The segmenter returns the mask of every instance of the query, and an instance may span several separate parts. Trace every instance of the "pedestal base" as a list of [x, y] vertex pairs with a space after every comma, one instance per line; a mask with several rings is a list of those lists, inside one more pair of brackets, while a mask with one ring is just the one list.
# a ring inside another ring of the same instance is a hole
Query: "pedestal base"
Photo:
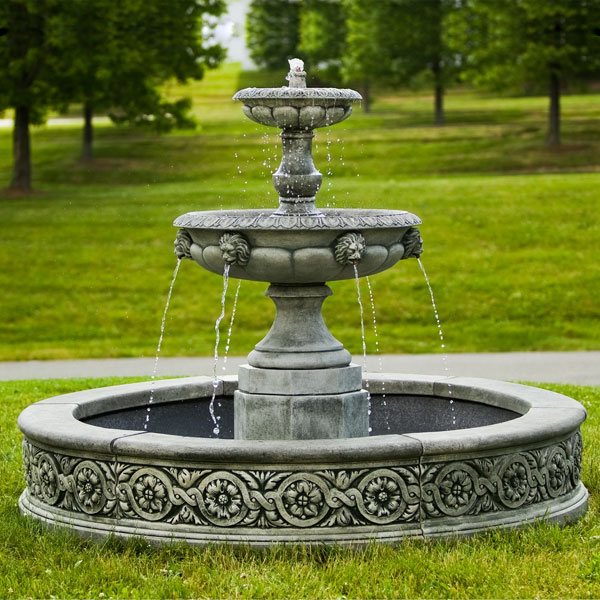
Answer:
[[298, 440], [364, 437], [369, 435], [368, 393], [362, 389], [361, 367], [350, 364], [351, 355], [328, 330], [321, 313], [322, 302], [332, 293], [328, 286], [321, 284], [299, 285], [281, 285], [271, 284], [266, 293], [276, 303], [277, 311], [272, 327], [264, 339], [258, 343], [247, 359], [249, 364], [239, 368], [239, 389], [234, 396], [235, 438], [242, 440]]
[[245, 440], [282, 440], [335, 439], [368, 436], [368, 392], [360, 391], [338, 394], [312, 395], [285, 395], [253, 394], [237, 390], [234, 397], [235, 438]]

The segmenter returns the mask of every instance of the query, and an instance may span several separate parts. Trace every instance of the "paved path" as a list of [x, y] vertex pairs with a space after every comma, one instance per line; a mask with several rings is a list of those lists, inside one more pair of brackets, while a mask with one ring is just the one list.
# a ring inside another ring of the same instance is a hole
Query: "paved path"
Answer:
[[[57, 117], [55, 118], [46, 119], [45, 125], [50, 126], [83, 126], [83, 118], [79, 117]], [[112, 123], [109, 117], [101, 116], [92, 118], [95, 125], [102, 124], [108, 124]], [[13, 128], [13, 119], [7, 118], [2, 118], [0, 121], [0, 128]]]
[[[440, 354], [398, 355], [381, 355], [382, 372], [400, 372], [416, 374], [443, 374], [482, 377], [504, 380], [593, 385], [600, 385], [600, 352], [545, 352], [449, 354], [446, 359]], [[45, 361], [0, 362], [0, 380], [35, 379], [78, 377], [129, 376], [151, 376], [154, 365], [154, 358], [127, 358], [117, 359]], [[158, 376], [179, 375], [211, 375], [214, 361], [209, 357], [186, 358], [161, 358], [158, 367]], [[246, 361], [246, 357], [230, 357], [225, 371], [219, 362], [218, 373], [235, 373], [238, 366]], [[367, 369], [374, 372], [379, 371], [379, 356], [368, 356]], [[362, 356], [354, 356], [354, 363], [363, 364]]]

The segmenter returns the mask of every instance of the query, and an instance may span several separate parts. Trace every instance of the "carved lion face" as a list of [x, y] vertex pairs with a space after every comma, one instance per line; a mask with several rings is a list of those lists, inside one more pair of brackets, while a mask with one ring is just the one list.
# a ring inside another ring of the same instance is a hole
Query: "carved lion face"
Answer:
[[350, 232], [342, 235], [337, 239], [334, 252], [336, 261], [341, 264], [345, 265], [358, 263], [362, 257], [366, 249], [366, 244], [362, 234], [355, 232]]
[[245, 266], [248, 262], [250, 257], [250, 247], [246, 239], [240, 233], [225, 233], [221, 236], [219, 245], [222, 257], [225, 262], [229, 264], [233, 264], [241, 266]]
[[235, 263], [237, 259], [236, 248], [234, 244], [227, 242], [229, 243], [224, 243], [220, 245], [221, 253], [223, 258], [225, 262], [231, 263]]

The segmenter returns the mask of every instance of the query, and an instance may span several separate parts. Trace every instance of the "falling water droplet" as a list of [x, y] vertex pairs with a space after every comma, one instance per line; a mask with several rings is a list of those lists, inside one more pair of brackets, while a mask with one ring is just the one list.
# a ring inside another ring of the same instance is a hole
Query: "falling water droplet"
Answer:
[[216, 395], [219, 385], [219, 381], [217, 376], [218, 354], [218, 350], [220, 339], [220, 324], [225, 315], [225, 304], [229, 278], [230, 264], [226, 263], [224, 267], [223, 278], [223, 289], [221, 299], [221, 311], [215, 323], [215, 342], [213, 368], [213, 390], [209, 408], [210, 415], [214, 425], [213, 433], [218, 436], [220, 432], [220, 430], [216, 416], [214, 406]]
[[178, 258], [173, 274], [166, 301], [161, 323], [159, 340], [157, 346], [153, 370], [151, 378], [150, 392], [144, 425], [143, 427], [145, 431], [147, 431], [150, 418], [151, 406], [154, 400], [155, 385], [155, 381], [157, 373], [160, 352], [164, 335], [166, 320], [172, 293], [178, 274], [182, 259]]
[[[442, 357], [442, 362], [444, 366], [444, 373], [448, 378], [450, 375], [447, 363], [448, 354], [445, 350], [446, 346], [444, 342], [444, 337], [441, 325], [439, 314], [435, 300], [432, 287], [424, 266], [420, 258], [416, 258], [428, 288], [437, 327], [442, 350], [444, 351]], [[456, 416], [454, 406], [454, 401], [450, 399], [452, 427], [456, 427]], [[452, 385], [449, 381], [447, 384], [447, 392], [450, 397], [452, 394]]]
[[[369, 277], [365, 277], [367, 284], [371, 307], [373, 326], [373, 332], [375, 340], [375, 349], [378, 361], [378, 369], [379, 373], [383, 373], [383, 366], [379, 343], [377, 325], [376, 310], [373, 291]], [[381, 391], [384, 407], [387, 406], [385, 388], [385, 384], [382, 379], [382, 384]], [[387, 409], [385, 412], [385, 425], [387, 430], [390, 431], [389, 415]]]
[[225, 371], [228, 358], [228, 354], [230, 347], [232, 333], [235, 317], [238, 299], [242, 280], [238, 280], [238, 281], [233, 304], [231, 319], [228, 331], [223, 363], [222, 370]]
[[[364, 319], [364, 310], [362, 302], [359, 277], [357, 264], [353, 262], [357, 294], [357, 299], [359, 307], [362, 340], [363, 360], [363, 374], [365, 378], [365, 384], [368, 400], [368, 414], [370, 418], [372, 408], [371, 403], [370, 385], [367, 376], [366, 378], [367, 362], [367, 353], [365, 332]], [[372, 428], [369, 423], [369, 433], [372, 432]]]

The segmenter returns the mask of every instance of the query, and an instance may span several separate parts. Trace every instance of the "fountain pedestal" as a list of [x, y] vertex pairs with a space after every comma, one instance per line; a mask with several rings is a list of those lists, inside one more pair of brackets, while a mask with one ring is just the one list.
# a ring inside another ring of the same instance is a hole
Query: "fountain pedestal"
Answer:
[[242, 102], [244, 114], [253, 121], [282, 129], [282, 161], [272, 180], [280, 201], [277, 210], [204, 211], [182, 215], [175, 223], [180, 227], [175, 250], [178, 257], [192, 258], [208, 270], [235, 278], [272, 282], [266, 293], [275, 302], [277, 314], [269, 332], [248, 356], [248, 364], [239, 371], [239, 388], [235, 394], [234, 410], [235, 438], [239, 440], [300, 440], [360, 438], [369, 436], [369, 393], [363, 389], [360, 366], [350, 364], [351, 356], [329, 331], [321, 314], [322, 301], [332, 293], [324, 282], [370, 275], [389, 268], [400, 260], [421, 254], [419, 218], [405, 211], [338, 209], [317, 209], [314, 199], [322, 183], [322, 174], [316, 169], [312, 156], [313, 129], [338, 123], [350, 115], [353, 103], [362, 99], [356, 91], [327, 88], [307, 88], [301, 61], [292, 61], [289, 75], [290, 87], [240, 90], [233, 98]]
[[248, 356], [248, 364], [239, 369], [239, 389], [235, 394], [235, 439], [314, 439], [359, 437], [368, 435], [368, 393], [362, 389], [361, 367], [350, 364], [351, 355], [329, 331], [322, 317], [321, 309], [323, 302], [332, 292], [326, 284], [303, 285], [278, 285], [272, 284], [265, 293], [274, 300], [277, 310], [276, 317], [269, 332]]

